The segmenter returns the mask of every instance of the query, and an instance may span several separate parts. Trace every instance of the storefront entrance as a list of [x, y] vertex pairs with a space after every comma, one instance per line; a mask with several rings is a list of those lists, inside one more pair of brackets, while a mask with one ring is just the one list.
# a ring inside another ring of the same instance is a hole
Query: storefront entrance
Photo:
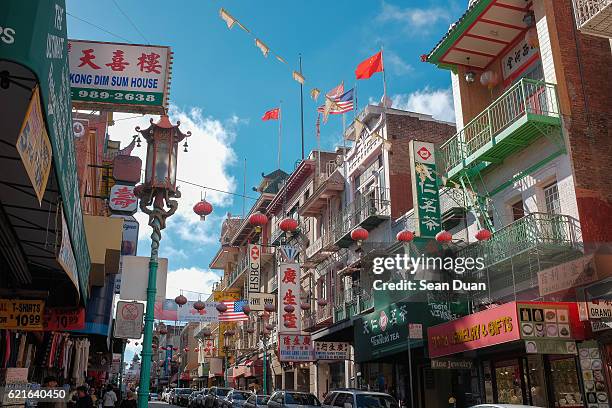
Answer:
[[581, 392], [576, 358], [572, 355], [533, 355], [495, 361], [483, 361], [483, 367], [485, 399], [487, 403], [523, 404], [537, 406], [583, 407], [583, 397]]

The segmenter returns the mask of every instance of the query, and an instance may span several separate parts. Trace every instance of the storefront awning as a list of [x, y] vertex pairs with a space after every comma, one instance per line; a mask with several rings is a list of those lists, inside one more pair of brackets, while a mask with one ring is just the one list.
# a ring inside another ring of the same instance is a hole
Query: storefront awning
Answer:
[[123, 219], [99, 216], [84, 216], [86, 236], [91, 260], [90, 284], [93, 286], [100, 286], [104, 285], [104, 279], [106, 274], [114, 274], [119, 272], [119, 266], [123, 229]]

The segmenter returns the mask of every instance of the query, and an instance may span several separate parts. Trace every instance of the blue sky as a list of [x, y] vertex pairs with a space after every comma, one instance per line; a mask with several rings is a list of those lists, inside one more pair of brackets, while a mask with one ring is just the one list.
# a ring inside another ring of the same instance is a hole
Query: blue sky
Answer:
[[[248, 194], [253, 195], [251, 188], [259, 183], [261, 173], [275, 170], [277, 153], [277, 123], [260, 121], [263, 113], [283, 102], [283, 135], [282, 168], [289, 172], [300, 157], [299, 85], [291, 79], [291, 70], [297, 69], [298, 55], [302, 53], [305, 78], [304, 117], [306, 153], [316, 146], [315, 134], [316, 104], [307, 96], [314, 86], [325, 92], [344, 80], [346, 89], [354, 86], [354, 70], [357, 64], [376, 52], [384, 44], [388, 91], [397, 107], [433, 114], [440, 119], [453, 120], [449, 73], [419, 61], [419, 56], [429, 51], [464, 10], [467, 0], [429, 1], [265, 1], [154, 1], [115, 0], [139, 28], [145, 38], [136, 31], [112, 0], [67, 0], [67, 11], [132, 42], [171, 46], [175, 55], [171, 90], [172, 120], [181, 119], [183, 130], [192, 130], [191, 151], [179, 157], [179, 178], [226, 190], [241, 192], [243, 181], [243, 160], [247, 161], [246, 185]], [[220, 224], [226, 213], [242, 214], [242, 199], [208, 191], [207, 199], [215, 205], [215, 212], [202, 224], [190, 210], [203, 192], [199, 189], [184, 185], [179, 214], [170, 219], [161, 244], [161, 255], [170, 258], [168, 297], [176, 296], [181, 288], [207, 292], [216, 275], [207, 266], [217, 249]], [[270, 57], [264, 58], [251, 37], [237, 27], [229, 31], [219, 16], [221, 6], [227, 10], [273, 50], [289, 61], [287, 66]], [[126, 42], [68, 15], [68, 37], [75, 39]], [[370, 100], [379, 101], [382, 95], [382, 76], [377, 74], [369, 80], [359, 81], [356, 94], [361, 108]], [[330, 149], [340, 142], [341, 122], [340, 117], [333, 117], [321, 129], [322, 147]], [[109, 131], [111, 138], [128, 142], [136, 124], [146, 125], [146, 118], [117, 121]], [[139, 255], [149, 255], [149, 228], [142, 222]], [[123, 114], [118, 119], [134, 116]], [[144, 156], [144, 148], [137, 153]]]

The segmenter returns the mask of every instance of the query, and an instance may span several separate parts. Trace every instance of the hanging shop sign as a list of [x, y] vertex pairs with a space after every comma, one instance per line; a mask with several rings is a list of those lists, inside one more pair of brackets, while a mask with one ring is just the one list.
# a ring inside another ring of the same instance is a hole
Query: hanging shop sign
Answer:
[[605, 376], [606, 365], [598, 344], [594, 339], [589, 341], [581, 342], [578, 346], [578, 351], [583, 382], [586, 393], [587, 407], [609, 407], [609, 391]]
[[[213, 291], [213, 301], [217, 303], [227, 301], [238, 301], [242, 298], [240, 289], [228, 289], [221, 291]], [[228, 330], [235, 330], [236, 326], [237, 326], [235, 322], [230, 322], [224, 321], [219, 323], [219, 327], [218, 344], [221, 346], [225, 344], [225, 337], [224, 333]], [[222, 348], [216, 351], [218, 356], [224, 356], [225, 354]]]
[[326, 360], [333, 361], [348, 360], [350, 357], [350, 344], [346, 342], [333, 342], [315, 341], [314, 346], [315, 360]]
[[44, 301], [40, 300], [22, 300], [0, 299], [0, 329], [24, 330], [33, 331], [38, 331], [43, 330]]
[[593, 255], [582, 257], [538, 272], [538, 287], [541, 296], [544, 296], [579, 286], [588, 284], [598, 279]]
[[538, 53], [538, 49], [529, 45], [525, 37], [515, 45], [515, 46], [502, 56], [501, 61], [504, 81], [514, 75], [520, 72], [531, 63]]
[[260, 273], [261, 251], [261, 245], [257, 244], [249, 244], [248, 247], [249, 270], [248, 287], [248, 293], [258, 293], [261, 291], [260, 286]]
[[66, 273], [73, 283], [78, 293], [80, 292], [77, 262], [70, 238], [67, 220], [66, 220], [63, 207], [61, 211], [62, 228], [61, 243], [57, 257], [58, 262]]
[[84, 137], [88, 130], [89, 126], [89, 120], [87, 119], [77, 118], [73, 117], [73, 136], [76, 138]]
[[296, 263], [281, 263], [280, 268], [278, 289], [279, 297], [278, 313], [279, 317], [279, 332], [285, 334], [294, 333], [298, 334], [301, 333], [301, 319], [299, 315], [300, 305], [299, 305], [301, 285], [300, 284], [300, 265]]
[[558, 340], [568, 340], [573, 338], [572, 333], [572, 328], [570, 322], [570, 312], [568, 306], [562, 303], [553, 303], [535, 302], [533, 303], [519, 303], [517, 304], [521, 335], [523, 339]]
[[172, 56], [170, 47], [101, 42], [78, 40], [68, 40], [71, 94], [74, 106], [79, 109], [96, 109], [119, 112], [162, 114], [167, 106]]
[[52, 308], [46, 307], [44, 315], [44, 331], [51, 331], [81, 330], [85, 328], [85, 319], [86, 315], [84, 307], [74, 308]]
[[608, 300], [598, 300], [592, 301], [587, 302], [588, 315], [590, 319], [612, 319], [612, 301]]
[[409, 337], [410, 339], [421, 340], [423, 339], [423, 325], [419, 323], [411, 323], [408, 325], [409, 333]]
[[[140, 256], [126, 256], [121, 256], [121, 269], [120, 271], [121, 277], [120, 298], [124, 300], [133, 300], [146, 301], [147, 297], [146, 290], [147, 292], [150, 257]], [[157, 284], [156, 299], [165, 299], [166, 293], [166, 289], [168, 262], [168, 258], [159, 258], [156, 279]]]
[[[188, 301], [185, 305], [177, 308], [177, 320], [183, 322], [202, 322], [204, 323], [219, 322], [219, 313], [216, 307], [218, 303], [214, 302], [204, 302], [205, 307], [201, 310], [196, 310], [193, 306], [196, 301]], [[176, 303], [172, 300], [176, 304]]]
[[121, 250], [121, 255], [130, 255], [135, 256], [137, 253], [137, 249], [139, 229], [139, 223], [134, 216], [130, 215], [114, 214], [110, 216], [113, 218], [123, 218], [123, 228]]
[[279, 361], [284, 362], [301, 362], [314, 361], [315, 359], [313, 343], [310, 335], [279, 334], [278, 342], [279, 352]]
[[521, 339], [519, 328], [516, 303], [512, 302], [497, 307], [468, 315], [456, 320], [428, 328], [427, 332], [429, 352], [431, 358], [441, 357], [461, 352], [495, 345]]
[[38, 85], [32, 94], [29, 106], [18, 136], [16, 146], [17, 149], [40, 204], [43, 198], [47, 183], [51, 167], [52, 153], [52, 147], [46, 130], [41, 108], [39, 90]]
[[138, 205], [138, 200], [134, 193], [135, 186], [130, 185], [114, 184], [110, 191], [109, 202], [109, 206], [111, 210], [123, 213], [133, 214], [137, 211]]
[[124, 184], [133, 185], [137, 184], [140, 180], [141, 175], [142, 161], [139, 157], [121, 154], [114, 157], [112, 167], [112, 174], [115, 181]]
[[144, 303], [120, 301], [117, 304], [117, 310], [115, 318], [114, 333], [114, 337], [128, 339], [140, 339], [143, 329]]
[[472, 360], [453, 358], [438, 358], [430, 360], [432, 370], [433, 369], [456, 370], [471, 370], [474, 365]]
[[436, 234], [441, 231], [441, 223], [439, 193], [439, 189], [437, 177], [434, 143], [430, 143], [411, 140], [409, 145], [413, 200], [415, 215], [417, 219], [415, 235], [422, 237], [435, 237]]
[[267, 293], [249, 293], [248, 298], [248, 303], [252, 311], [264, 311], [265, 304], [270, 304], [276, 307], [276, 295]]
[[121, 366], [121, 353], [112, 353], [111, 372], [113, 374], [117, 374], [120, 372]]

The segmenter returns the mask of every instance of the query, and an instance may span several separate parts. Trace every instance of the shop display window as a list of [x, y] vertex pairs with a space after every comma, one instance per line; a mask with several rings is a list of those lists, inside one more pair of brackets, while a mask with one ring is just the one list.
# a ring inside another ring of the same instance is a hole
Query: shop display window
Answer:
[[584, 406], [577, 371], [575, 358], [572, 356], [549, 356], [550, 368], [550, 378], [553, 388], [553, 394], [555, 405], [559, 407], [574, 407], [578, 408]]
[[518, 360], [513, 360], [509, 361], [495, 362], [495, 377], [497, 389], [497, 403], [519, 404], [523, 404], [523, 393], [521, 375], [521, 369]]
[[531, 355], [527, 357], [528, 392], [530, 399], [530, 404], [534, 406], [544, 407], [548, 406], [547, 390], [546, 385], [544, 363], [541, 355]]

